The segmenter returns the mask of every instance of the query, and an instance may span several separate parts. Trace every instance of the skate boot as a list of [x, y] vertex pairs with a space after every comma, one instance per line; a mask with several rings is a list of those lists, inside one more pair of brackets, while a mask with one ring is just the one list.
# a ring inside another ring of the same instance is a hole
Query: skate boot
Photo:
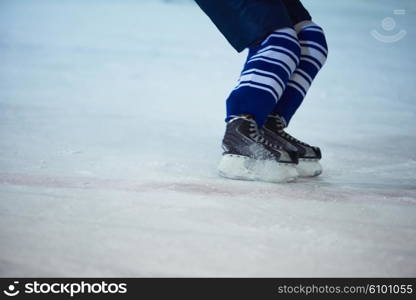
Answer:
[[297, 161], [297, 151], [285, 151], [279, 143], [271, 140], [266, 137], [253, 118], [248, 115], [243, 115], [232, 118], [227, 124], [222, 146], [224, 151], [218, 170], [221, 176], [232, 179], [247, 180], [255, 180], [271, 182], [287, 182], [295, 180], [298, 176], [296, 169]]
[[283, 130], [286, 126], [284, 121], [280, 116], [276, 115], [269, 115], [269, 116], [264, 126], [264, 130], [266, 133], [274, 136], [276, 140], [285, 145], [285, 149], [291, 149], [296, 148], [298, 152], [299, 163], [296, 167], [300, 177], [312, 177], [320, 175], [322, 172], [322, 168], [319, 162], [321, 158], [321, 152], [320, 148], [312, 146], [301, 141], [300, 141]]

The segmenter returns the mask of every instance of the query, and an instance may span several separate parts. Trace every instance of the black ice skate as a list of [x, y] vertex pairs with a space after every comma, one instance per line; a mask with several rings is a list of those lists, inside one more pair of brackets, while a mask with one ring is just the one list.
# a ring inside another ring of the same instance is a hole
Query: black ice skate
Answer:
[[264, 126], [264, 131], [269, 134], [274, 136], [276, 140], [284, 144], [287, 149], [293, 149], [294, 146], [298, 152], [299, 163], [296, 167], [300, 177], [311, 177], [320, 175], [322, 172], [322, 168], [319, 162], [321, 158], [321, 152], [320, 148], [312, 146], [301, 141], [300, 141], [283, 130], [286, 126], [284, 120], [280, 116], [276, 115], [269, 115], [269, 116]]
[[236, 116], [228, 122], [222, 146], [224, 150], [223, 156], [218, 168], [221, 176], [232, 179], [255, 180], [274, 182], [286, 182], [294, 180], [298, 175], [296, 170], [296, 166], [298, 161], [296, 151], [285, 151], [282, 146], [278, 142], [270, 140], [258, 126], [252, 117], [248, 116]]

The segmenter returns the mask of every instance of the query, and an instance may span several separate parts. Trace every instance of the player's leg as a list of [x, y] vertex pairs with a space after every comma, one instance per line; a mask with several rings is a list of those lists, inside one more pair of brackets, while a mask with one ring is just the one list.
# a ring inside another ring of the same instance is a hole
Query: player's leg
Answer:
[[[268, 118], [265, 124], [265, 131], [274, 134], [276, 140], [286, 143], [287, 147], [294, 147], [298, 150], [299, 162], [297, 168], [300, 176], [315, 176], [321, 174], [322, 168], [319, 162], [321, 158], [321, 150], [317, 147], [311, 146], [293, 137], [284, 131], [293, 116], [302, 103], [313, 81], [325, 62], [328, 54], [328, 49], [324, 33], [321, 27], [312, 22], [310, 16], [299, 1], [292, 0], [287, 8], [292, 18], [296, 23], [295, 27], [301, 46], [301, 54], [300, 63], [290, 79], [286, 88], [282, 96], [275, 107], [273, 113]], [[283, 0], [286, 2], [290, 0]]]
[[205, 12], [234, 48], [239, 52], [249, 47], [249, 54], [237, 85], [231, 93], [226, 102], [227, 106], [226, 130], [223, 142], [224, 153], [219, 167], [220, 175], [230, 178], [253, 180], [282, 181], [290, 180], [298, 175], [295, 166], [298, 162], [296, 150], [286, 151], [278, 141], [272, 140], [266, 135], [261, 127], [283, 93], [289, 79], [299, 63], [300, 55], [300, 46], [290, 17], [282, 0], [269, 0], [265, 1], [251, 0], [195, 0], [201, 8]]
[[286, 181], [298, 176], [293, 167], [298, 163], [296, 150], [285, 150], [282, 144], [277, 140], [273, 140], [260, 129], [283, 93], [289, 79], [299, 63], [300, 53], [300, 47], [295, 30], [291, 28], [276, 29], [256, 46], [250, 47], [247, 59], [237, 84], [227, 99], [227, 127], [223, 142], [224, 153], [219, 168], [220, 174], [229, 178], [264, 180], [271, 181]]
[[288, 86], [280, 99], [274, 109], [274, 113], [282, 117], [287, 126], [297, 110], [301, 105], [314, 79], [325, 63], [328, 55], [328, 49], [325, 36], [323, 29], [312, 21], [304, 21], [295, 25], [301, 47], [301, 53], [300, 64], [294, 72], [288, 83]]
[[262, 127], [267, 117], [273, 110], [285, 91], [286, 85], [299, 64], [301, 51], [296, 32], [293, 28], [283, 28], [274, 31], [259, 44], [249, 48], [248, 56], [236, 86], [226, 101], [227, 107], [227, 121], [233, 116], [237, 115], [248, 114], [252, 115], [260, 127]]

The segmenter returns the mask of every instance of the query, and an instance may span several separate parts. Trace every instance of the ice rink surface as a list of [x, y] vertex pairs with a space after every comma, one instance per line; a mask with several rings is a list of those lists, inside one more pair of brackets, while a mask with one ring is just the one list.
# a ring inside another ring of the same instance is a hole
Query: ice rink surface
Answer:
[[[221, 155], [220, 143], [224, 132], [224, 100], [235, 84], [246, 54], [236, 54], [196, 5], [187, 1], [27, 0], [23, 1], [1, 0], [0, 5], [0, 276], [416, 276], [416, 146], [415, 53], [416, 3], [412, 0], [391, 1], [381, 0], [303, 0], [315, 19], [326, 30], [330, 51], [328, 62], [289, 128], [290, 133], [322, 148], [324, 173], [321, 177], [288, 184], [232, 181], [218, 177], [216, 167]], [[371, 30], [392, 38], [404, 30], [405, 36], [391, 44], [373, 38]], [[405, 14], [393, 14], [396, 9], [405, 9]]]

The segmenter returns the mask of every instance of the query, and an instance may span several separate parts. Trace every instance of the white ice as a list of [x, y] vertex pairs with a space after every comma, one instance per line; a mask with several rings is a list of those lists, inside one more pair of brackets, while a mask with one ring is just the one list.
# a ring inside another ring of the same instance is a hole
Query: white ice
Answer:
[[[0, 276], [416, 276], [416, 146], [415, 53], [416, 3], [412, 0], [330, 0], [303, 0], [317, 22], [326, 29], [330, 51], [329, 60], [290, 127], [290, 133], [322, 148], [324, 173], [318, 178], [287, 184], [233, 181], [220, 178], [215, 171], [221, 155], [220, 145], [224, 129], [224, 101], [236, 81], [246, 54], [237, 54], [195, 4], [185, 1], [36, 0], [28, 1], [1, 0], [0, 5]], [[371, 29], [389, 37], [405, 29], [406, 36], [395, 43], [381, 43], [370, 34]], [[386, 32], [379, 23], [388, 16], [396, 20], [396, 28]], [[393, 9], [406, 9], [406, 15], [394, 15]]]

